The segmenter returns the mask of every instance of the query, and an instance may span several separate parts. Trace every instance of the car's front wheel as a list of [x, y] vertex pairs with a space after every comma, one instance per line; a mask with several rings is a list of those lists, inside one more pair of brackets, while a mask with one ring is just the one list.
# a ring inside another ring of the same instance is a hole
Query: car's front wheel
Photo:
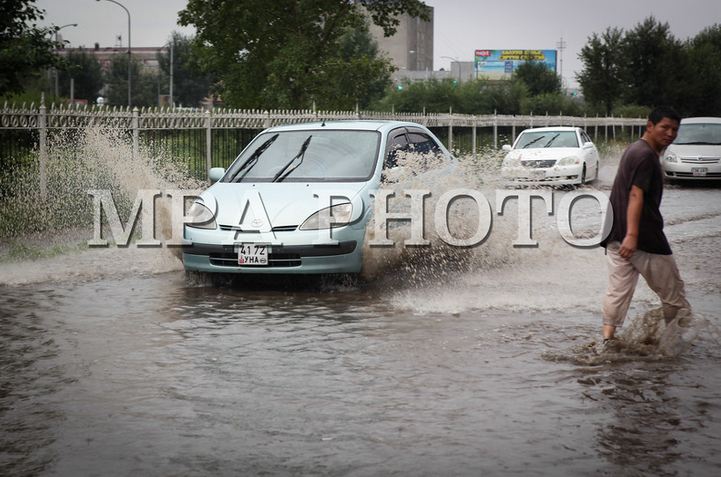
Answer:
[[586, 180], [587, 169], [586, 166], [585, 162], [584, 162], [581, 175], [580, 185], [581, 185], [585, 184]]

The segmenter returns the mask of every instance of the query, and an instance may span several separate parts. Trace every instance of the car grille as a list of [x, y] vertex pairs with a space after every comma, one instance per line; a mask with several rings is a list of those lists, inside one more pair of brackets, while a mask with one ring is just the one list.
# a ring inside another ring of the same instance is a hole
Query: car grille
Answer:
[[526, 167], [537, 168], [548, 168], [552, 167], [556, 164], [556, 160], [522, 160], [521, 162], [522, 166]]
[[[268, 265], [271, 267], [293, 267], [301, 265], [301, 258], [299, 254], [281, 253], [270, 253], [268, 256]], [[209, 256], [209, 260], [211, 264], [217, 266], [238, 267], [238, 253], [211, 253]]]
[[681, 157], [681, 163], [698, 164], [716, 164], [720, 162], [721, 158], [717, 157]]
[[[299, 227], [296, 225], [288, 225], [284, 226], [277, 226], [272, 228], [272, 232], [290, 232], [294, 231]], [[219, 228], [223, 231], [237, 231], [242, 232], [239, 226], [224, 225], [220, 225]]]

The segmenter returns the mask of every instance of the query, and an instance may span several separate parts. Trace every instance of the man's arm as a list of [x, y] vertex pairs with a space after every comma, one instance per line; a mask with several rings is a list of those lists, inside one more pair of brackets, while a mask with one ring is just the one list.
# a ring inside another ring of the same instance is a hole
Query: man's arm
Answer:
[[622, 257], [627, 259], [631, 257], [637, 248], [638, 240], [640, 218], [643, 210], [644, 196], [643, 189], [633, 184], [630, 192], [627, 213], [627, 220], [626, 235], [619, 249], [619, 253]]

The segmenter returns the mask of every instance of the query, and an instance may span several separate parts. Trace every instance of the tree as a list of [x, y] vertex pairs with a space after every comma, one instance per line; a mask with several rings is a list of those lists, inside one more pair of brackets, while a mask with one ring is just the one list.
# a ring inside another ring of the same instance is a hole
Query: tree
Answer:
[[526, 61], [517, 67], [514, 72], [514, 79], [523, 82], [527, 87], [530, 94], [534, 96], [546, 93], [561, 93], [561, 79], [542, 62], [532, 61]]
[[[428, 20], [429, 10], [420, 0], [290, 0], [282, 2], [269, 2], [265, 0], [241, 0], [230, 2], [219, 0], [189, 0], [185, 9], [180, 12], [180, 25], [194, 25], [197, 32], [194, 43], [204, 69], [217, 75], [221, 81], [223, 100], [229, 105], [254, 108], [267, 107], [308, 108], [313, 100], [324, 101], [333, 85], [344, 86], [350, 77], [357, 84], [344, 92], [343, 103], [365, 101], [363, 91], [375, 88], [379, 79], [386, 75], [387, 70], [371, 56], [354, 54], [351, 58], [344, 58], [340, 40], [349, 30], [363, 30], [367, 15], [359, 6], [364, 6], [373, 22], [382, 27], [386, 35], [392, 35], [398, 22], [396, 16], [403, 13]], [[350, 68], [361, 68], [357, 78]]]
[[[197, 106], [209, 93], [215, 82], [213, 76], [202, 71], [194, 54], [192, 45], [193, 37], [186, 36], [174, 31], [169, 42], [173, 44], [173, 100], [175, 104], [190, 106]], [[158, 59], [161, 72], [161, 91], [165, 94], [169, 94], [170, 60], [170, 54], [168, 50], [158, 54]]]
[[623, 89], [623, 81], [621, 75], [621, 65], [623, 61], [623, 53], [622, 49], [623, 31], [617, 28], [608, 28], [600, 36], [595, 33], [589, 37], [588, 43], [583, 47], [579, 56], [583, 64], [583, 70], [577, 74], [576, 78], [580, 85], [586, 101], [594, 105], [603, 105], [606, 114], [610, 114], [613, 109], [615, 102], [619, 100]]
[[[132, 56], [131, 65], [132, 85], [131, 96], [133, 106], [152, 106], [157, 105], [160, 86], [157, 75], [148, 73], [143, 71], [138, 60]], [[106, 74], [105, 82], [108, 89], [106, 94], [108, 104], [122, 106], [127, 104], [127, 84], [128, 58], [126, 54], [116, 54], [112, 56], [110, 67]]]
[[658, 23], [652, 15], [625, 34], [622, 44], [622, 50], [621, 77], [625, 84], [625, 102], [651, 107], [661, 104], [675, 104], [679, 102], [679, 89], [684, 87], [682, 80], [682, 76], [686, 61], [685, 54], [682, 44], [671, 33], [668, 23]]
[[97, 59], [92, 55], [81, 50], [79, 51], [69, 51], [63, 63], [59, 78], [60, 94], [66, 97], [70, 97], [70, 78], [74, 79], [74, 98], [87, 99], [90, 103], [97, 98], [104, 84], [101, 67]]
[[37, 21], [44, 19], [44, 11], [33, 5], [34, 0], [0, 0], [0, 95], [23, 91], [26, 78], [36, 76], [44, 69], [56, 64], [57, 58], [53, 52], [55, 46], [51, 35], [57, 31], [57, 27], [37, 27]]
[[686, 46], [688, 53], [688, 66], [684, 71], [686, 77], [683, 83], [683, 87], [680, 92], [683, 96], [680, 109], [682, 114], [693, 116], [716, 116], [721, 115], [721, 25], [716, 24], [703, 30], [690, 40]]

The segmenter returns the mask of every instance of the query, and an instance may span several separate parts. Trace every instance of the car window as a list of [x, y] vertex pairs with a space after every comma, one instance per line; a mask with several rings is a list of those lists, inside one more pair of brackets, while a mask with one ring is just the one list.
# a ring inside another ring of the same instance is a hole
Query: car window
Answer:
[[425, 153], [436, 153], [440, 152], [440, 148], [436, 142], [428, 135], [423, 133], [417, 132], [409, 132], [408, 136], [411, 147], [408, 149], [414, 152]]
[[[330, 130], [311, 129], [295, 131], [267, 132], [260, 135], [246, 148], [230, 167], [223, 180], [224, 182], [239, 181], [271, 182], [279, 173], [288, 174], [283, 180], [287, 182], [298, 181], [321, 182], [354, 181], [364, 181], [369, 179], [374, 173], [380, 139], [380, 134], [375, 131], [349, 130]], [[277, 134], [277, 137], [258, 158], [241, 169], [258, 147]], [[301, 159], [300, 154], [306, 141], [309, 141]]]
[[390, 138], [388, 142], [386, 158], [384, 162], [384, 168], [389, 168], [396, 167], [397, 163], [397, 156], [399, 151], [407, 151], [409, 148], [409, 143], [406, 135], [405, 130], [399, 131], [396, 130], [391, 132]]
[[521, 133], [515, 146], [515, 149], [555, 148], [564, 147], [579, 147], [577, 137], [575, 131], [551, 131], [534, 131]]
[[693, 123], [687, 124], [685, 123], [680, 125], [677, 137], [673, 144], [687, 144], [710, 145], [721, 145], [721, 124], [707, 123]]
[[582, 130], [581, 132], [581, 136], [584, 143], [588, 142], [592, 142], [590, 137], [586, 132]]

